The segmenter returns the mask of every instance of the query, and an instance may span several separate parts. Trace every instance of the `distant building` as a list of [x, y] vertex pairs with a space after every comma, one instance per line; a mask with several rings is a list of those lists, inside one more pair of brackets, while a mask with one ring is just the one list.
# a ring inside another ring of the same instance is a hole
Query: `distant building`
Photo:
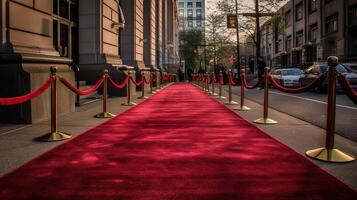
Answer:
[[179, 17], [180, 21], [179, 24], [180, 30], [185, 30], [189, 29], [196, 28], [204, 30], [205, 26], [205, 0], [179, 0]]
[[278, 15], [261, 26], [261, 51], [264, 58], [274, 66], [307, 66], [315, 62], [325, 62], [328, 56], [335, 55], [339, 57], [342, 62], [357, 62], [357, 0], [289, 0], [282, 8], [277, 11]]

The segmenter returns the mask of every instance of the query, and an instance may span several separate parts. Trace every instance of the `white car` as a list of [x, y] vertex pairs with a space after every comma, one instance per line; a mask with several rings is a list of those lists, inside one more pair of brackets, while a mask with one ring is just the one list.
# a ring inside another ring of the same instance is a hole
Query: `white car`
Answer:
[[302, 74], [303, 74], [302, 70], [301, 70], [297, 68], [285, 68], [283, 69], [279, 69], [275, 70], [272, 74], [272, 77], [283, 86], [286, 87], [301, 87], [301, 83], [300, 79]]

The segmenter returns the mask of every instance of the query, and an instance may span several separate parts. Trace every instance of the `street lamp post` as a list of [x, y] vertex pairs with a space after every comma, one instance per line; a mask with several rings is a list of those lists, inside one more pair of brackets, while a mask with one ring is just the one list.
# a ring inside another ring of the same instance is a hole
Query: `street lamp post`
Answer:
[[259, 6], [259, 0], [255, 0], [255, 10], [256, 26], [256, 41], [257, 39], [256, 48], [256, 57], [259, 58], [261, 53], [260, 50], [260, 42], [261, 38], [260, 31], [260, 23]]
[[236, 61], [237, 63], [237, 76], [239, 79], [240, 75], [240, 69], [241, 65], [240, 60], [240, 44], [239, 31], [238, 14], [238, 0], [235, 0], [236, 12], [236, 19], [237, 17], [236, 21], [237, 25], [236, 23], [236, 35], [237, 45], [236, 43], [237, 47], [236, 46], [237, 55]]

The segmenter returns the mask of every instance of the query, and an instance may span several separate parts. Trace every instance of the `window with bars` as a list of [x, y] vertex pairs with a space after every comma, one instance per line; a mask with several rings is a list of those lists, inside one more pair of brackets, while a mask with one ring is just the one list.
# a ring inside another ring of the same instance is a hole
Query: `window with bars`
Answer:
[[77, 37], [78, 32], [77, 28], [78, 18], [78, 0], [53, 0], [53, 16], [52, 14], [53, 20], [53, 46], [59, 53], [63, 57], [69, 57], [76, 61], [78, 57], [78, 35]]
[[309, 0], [309, 12], [311, 13], [316, 11], [317, 9], [318, 4], [316, 3], [318, 3], [317, 0]]
[[325, 19], [325, 34], [334, 33], [332, 32], [337, 32], [338, 30], [338, 14], [333, 14], [335, 15], [330, 16]]
[[314, 42], [316, 42], [317, 38], [318, 31], [318, 27], [317, 24], [314, 24], [310, 26], [309, 29], [309, 41]]
[[303, 31], [300, 31], [296, 33], [296, 47], [301, 47], [303, 44]]
[[188, 9], [187, 12], [187, 17], [190, 19], [194, 18], [193, 17], [193, 10], [192, 9]]
[[201, 19], [202, 17], [202, 10], [201, 9], [197, 9], [196, 12], [196, 17], [197, 19]]

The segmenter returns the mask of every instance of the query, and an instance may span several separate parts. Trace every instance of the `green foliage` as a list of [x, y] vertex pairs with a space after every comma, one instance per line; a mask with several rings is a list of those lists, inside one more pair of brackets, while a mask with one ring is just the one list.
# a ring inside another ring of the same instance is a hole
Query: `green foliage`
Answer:
[[197, 69], [199, 68], [199, 60], [200, 62], [199, 51], [200, 45], [204, 44], [204, 36], [203, 32], [199, 29], [189, 29], [191, 30], [180, 31], [179, 34], [179, 50], [180, 58], [185, 61], [185, 64], [186, 68]]

